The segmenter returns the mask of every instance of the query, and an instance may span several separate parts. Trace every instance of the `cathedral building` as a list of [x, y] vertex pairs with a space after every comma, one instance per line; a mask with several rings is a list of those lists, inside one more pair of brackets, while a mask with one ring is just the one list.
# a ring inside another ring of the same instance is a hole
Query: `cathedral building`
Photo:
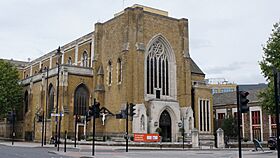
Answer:
[[[75, 135], [80, 139], [92, 135], [92, 120], [87, 122], [85, 116], [94, 99], [100, 103], [102, 115], [96, 119], [96, 136], [112, 138], [123, 137], [125, 133], [125, 119], [116, 119], [115, 115], [125, 109], [128, 102], [136, 105], [135, 115], [129, 121], [129, 135], [136, 133], [155, 133], [159, 131], [163, 141], [168, 142], [174, 142], [179, 141], [183, 127], [186, 135], [190, 135], [195, 127], [199, 132], [200, 140], [213, 140], [213, 104], [211, 90], [205, 83], [205, 75], [191, 58], [189, 50], [189, 34], [188, 29], [189, 21], [183, 18], [177, 19], [168, 16], [168, 12], [139, 5], [135, 5], [125, 9], [121, 12], [116, 14], [113, 18], [103, 23], [96, 23], [92, 32], [73, 41], [26, 64], [24, 68], [20, 69], [22, 79], [21, 83], [24, 87], [24, 104], [22, 110], [22, 119], [18, 119], [19, 136], [29, 140], [41, 140], [42, 125], [46, 125], [46, 135], [47, 139], [54, 135], [60, 121], [61, 135], [66, 131], [72, 139]], [[55, 117], [56, 113], [61, 114], [59, 118]], [[40, 119], [44, 115], [45, 119]]]

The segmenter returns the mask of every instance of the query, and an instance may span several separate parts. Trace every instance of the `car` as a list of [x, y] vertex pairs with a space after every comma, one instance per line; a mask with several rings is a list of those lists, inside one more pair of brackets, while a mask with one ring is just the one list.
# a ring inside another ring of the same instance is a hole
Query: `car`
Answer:
[[267, 145], [270, 150], [275, 150], [277, 147], [277, 141], [276, 137], [270, 137], [268, 140], [268, 144]]

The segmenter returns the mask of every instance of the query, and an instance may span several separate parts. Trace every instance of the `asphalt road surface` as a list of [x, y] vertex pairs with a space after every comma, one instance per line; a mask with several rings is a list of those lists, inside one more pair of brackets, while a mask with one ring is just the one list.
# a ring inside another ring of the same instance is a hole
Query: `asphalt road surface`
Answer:
[[57, 153], [52, 152], [51, 153], [49, 148], [33, 147], [22, 147], [10, 146], [0, 145], [0, 158], [69, 158], [71, 157], [55, 154]]
[[[116, 147], [110, 146], [96, 146], [96, 149], [94, 158], [238, 158], [238, 149], [228, 150], [191, 150], [185, 149], [187, 150], [174, 149], [152, 150], [148, 148], [144, 149], [134, 149], [130, 148], [129, 152], [125, 152], [125, 148], [120, 146]], [[69, 147], [66, 152], [67, 153], [63, 152], [63, 147], [58, 153], [56, 148], [52, 147], [42, 147], [12, 146], [0, 144], [0, 158], [81, 158], [92, 157], [91, 148], [92, 147], [88, 145], [84, 146], [78, 146], [77, 148]], [[275, 158], [277, 153], [276, 151], [270, 151], [268, 150], [264, 152], [258, 151], [260, 152], [243, 151], [243, 158]]]

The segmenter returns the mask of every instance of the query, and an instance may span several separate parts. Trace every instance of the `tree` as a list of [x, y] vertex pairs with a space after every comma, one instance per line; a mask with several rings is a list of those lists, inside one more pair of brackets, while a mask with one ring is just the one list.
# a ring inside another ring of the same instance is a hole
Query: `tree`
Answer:
[[233, 138], [237, 137], [238, 133], [236, 129], [238, 129], [237, 120], [235, 119], [230, 115], [229, 117], [224, 119], [222, 124], [221, 127], [224, 131], [224, 135], [228, 137], [229, 138]]
[[19, 83], [19, 76], [18, 71], [16, 67], [10, 63], [1, 59], [0, 60], [0, 110], [0, 118], [4, 117], [6, 114], [14, 108], [15, 108], [16, 111], [22, 103], [22, 87]]
[[268, 88], [263, 91], [260, 92], [259, 96], [263, 109], [269, 113], [274, 113], [275, 109], [274, 94], [274, 83], [273, 72], [273, 68], [280, 70], [280, 22], [277, 23], [273, 25], [272, 33], [271, 33], [269, 38], [265, 45], [264, 44], [263, 49], [264, 53], [263, 58], [259, 63], [263, 76], [265, 77], [268, 82]]

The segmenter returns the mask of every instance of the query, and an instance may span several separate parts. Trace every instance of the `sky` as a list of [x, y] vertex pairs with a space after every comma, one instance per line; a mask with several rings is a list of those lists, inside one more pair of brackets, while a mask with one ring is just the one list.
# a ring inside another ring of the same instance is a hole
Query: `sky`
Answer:
[[112, 18], [114, 14], [134, 4], [139, 4], [163, 10], [168, 11], [170, 17], [179, 18], [187, 18], [189, 21], [189, 34], [190, 56], [202, 70], [206, 74], [206, 78], [217, 78], [240, 84], [246, 84], [265, 83], [266, 81], [261, 72], [258, 62], [262, 60], [263, 52], [262, 47], [269, 38], [273, 24], [280, 21], [280, 0], [78, 0], [0, 0], [0, 58], [27, 61], [28, 57], [33, 60], [55, 49], [60, 45], [63, 45], [93, 31], [95, 22], [104, 22]]

